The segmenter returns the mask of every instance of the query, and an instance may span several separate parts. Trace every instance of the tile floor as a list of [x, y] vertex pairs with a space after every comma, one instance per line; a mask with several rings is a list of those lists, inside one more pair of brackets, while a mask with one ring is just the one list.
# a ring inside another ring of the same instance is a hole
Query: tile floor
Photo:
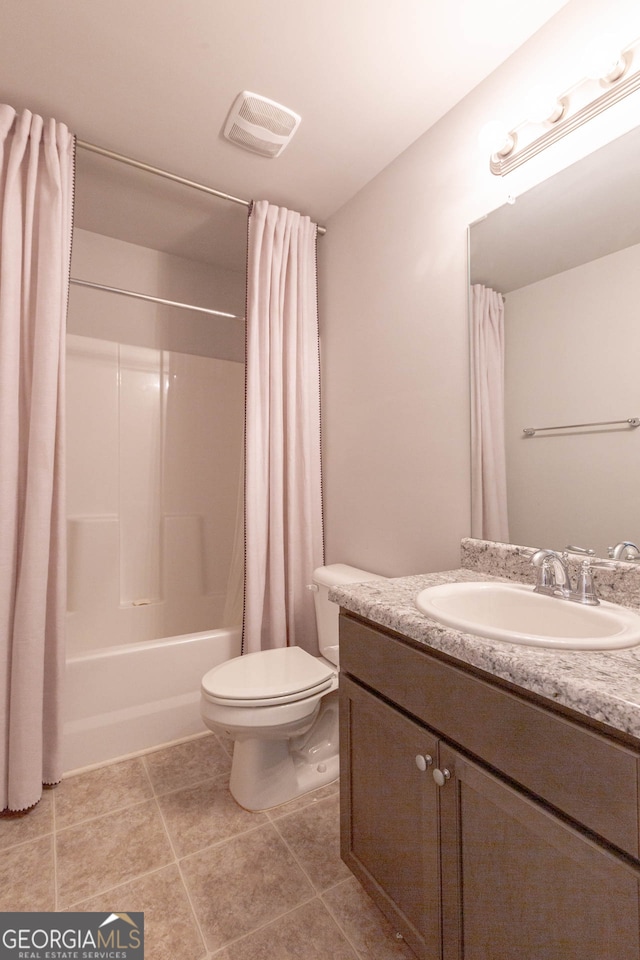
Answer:
[[410, 960], [414, 956], [405, 943], [396, 941], [394, 932], [339, 858], [338, 793], [337, 783], [265, 813], [251, 814], [237, 806], [227, 790], [231, 745], [211, 734], [70, 777], [45, 794], [39, 805], [25, 817], [0, 820], [0, 910], [30, 910], [145, 911], [145, 960]]

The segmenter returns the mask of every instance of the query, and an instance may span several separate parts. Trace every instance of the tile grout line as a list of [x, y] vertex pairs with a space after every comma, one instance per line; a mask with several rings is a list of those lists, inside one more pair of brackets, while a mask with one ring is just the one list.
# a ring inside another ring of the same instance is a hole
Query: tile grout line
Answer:
[[78, 907], [85, 903], [114, 892], [121, 888], [151, 876], [164, 870], [173, 865], [172, 863], [166, 863], [162, 865], [143, 872], [127, 880], [122, 881], [113, 886], [107, 887], [97, 891], [85, 899], [81, 900], [77, 900], [68, 905], [65, 909], [69, 911]]
[[[191, 911], [191, 915], [202, 944], [204, 951], [202, 956], [202, 960], [206, 960], [209, 955], [209, 947], [194, 904], [182, 871], [179, 858], [164, 814], [159, 800], [159, 796], [143, 757], [142, 762], [153, 791], [155, 801], [159, 811], [165, 833], [169, 839], [169, 844], [174, 856], [174, 861], [180, 882]], [[166, 791], [169, 793], [178, 791]]]
[[101, 819], [103, 819], [144, 804], [148, 804], [157, 800], [154, 794], [152, 796], [136, 800], [123, 806], [112, 809], [105, 813], [104, 812], [57, 828], [57, 834], [61, 833], [81, 827]]
[[226, 780], [228, 784], [229, 772], [206, 777], [200, 780], [196, 780], [192, 782], [168, 789], [159, 790], [152, 782], [153, 796], [159, 798], [202, 786], [208, 783], [214, 783]]
[[199, 935], [203, 946], [204, 952], [201, 960], [205, 960], [209, 955], [209, 950], [207, 940], [203, 930], [196, 910], [179, 861], [176, 862], [178, 873], [193, 919], [196, 929]]
[[[318, 890], [310, 875], [291, 847], [282, 833], [278, 828], [277, 824], [285, 820], [290, 816], [294, 816], [316, 806], [314, 802], [302, 808], [291, 812], [271, 821], [276, 828], [278, 834], [296, 862], [311, 884], [313, 889], [317, 891], [318, 895], [322, 895], [323, 891]], [[327, 800], [333, 799], [330, 795], [316, 802], [320, 804]], [[328, 889], [330, 889], [337, 884], [332, 884]]]
[[232, 946], [250, 938], [257, 933], [282, 920], [302, 907], [316, 900], [320, 900], [320, 896], [314, 891], [313, 895], [299, 903], [295, 906], [286, 910], [282, 913], [272, 917], [264, 923], [249, 932], [229, 941], [220, 947], [217, 948], [208, 955], [213, 958]]
[[[304, 868], [276, 826], [276, 822], [268, 818], [261, 823], [257, 824], [212, 844], [207, 845], [181, 858], [175, 857], [182, 884], [195, 919], [196, 925], [207, 952], [207, 957], [219, 954], [232, 944], [249, 937], [268, 926], [307, 903], [317, 899], [326, 907], [308, 873]], [[266, 827], [272, 828], [285, 847], [292, 858], [294, 863], [302, 872], [310, 886], [311, 895], [292, 908], [271, 918], [260, 926], [239, 938], [229, 941], [214, 952], [210, 954], [206, 938], [204, 934], [181, 867], [181, 861], [197, 855], [208, 849], [217, 848], [233, 841], [242, 836], [264, 829]], [[171, 844], [172, 850], [175, 851], [164, 816], [158, 802], [164, 826]], [[301, 811], [292, 811], [291, 814], [286, 814], [277, 819], [282, 820]]]
[[346, 881], [339, 881], [322, 891], [318, 890], [311, 877], [282, 834], [277, 828], [276, 824], [299, 811], [294, 811], [280, 818], [276, 821], [272, 821], [276, 827], [278, 834], [289, 851], [297, 864], [307, 877], [312, 887], [316, 892], [316, 896], [321, 902], [353, 951], [357, 960], [362, 960], [362, 956], [351, 939], [326, 902], [323, 895]]
[[201, 960], [205, 960], [209, 953], [207, 941], [202, 928], [183, 873], [174, 843], [169, 830], [165, 816], [160, 803], [158, 794], [152, 780], [144, 758], [141, 759], [154, 794], [154, 799], [173, 855], [179, 878], [189, 906], [195, 926], [201, 941], [204, 952]]
[[[154, 748], [138, 756], [142, 763], [153, 793], [157, 797], [176, 792], [193, 787], [199, 786], [210, 781], [220, 780], [224, 778], [228, 778], [230, 774], [230, 769], [222, 773], [214, 775], [204, 776], [200, 779], [184, 784], [166, 789], [162, 789], [155, 784], [152, 776], [146, 762], [148, 757], [154, 754], [162, 752], [164, 748]], [[212, 733], [206, 733], [203, 735], [197, 735], [191, 740], [199, 740], [209, 738], [215, 739], [226, 758], [231, 762], [231, 757], [226, 749], [224, 745], [216, 735]], [[166, 749], [170, 750], [174, 746], [180, 746], [191, 741], [188, 740], [169, 745]]]
[[[181, 855], [176, 852], [161, 807], [160, 800], [165, 797], [169, 796], [173, 793], [178, 793], [190, 789], [190, 786], [179, 788], [169, 793], [164, 793], [154, 797], [158, 805], [165, 829], [168, 835], [172, 849], [175, 853], [176, 863], [197, 855], [205, 851], [214, 849], [220, 847], [229, 842], [238, 838], [259, 830], [271, 823], [268, 819], [260, 823], [254, 824], [241, 829], [230, 835], [206, 844], [203, 846]], [[211, 782], [215, 782], [215, 778], [211, 778], [210, 782], [206, 780], [192, 786], [201, 786], [206, 783]]]
[[[177, 860], [177, 865], [182, 883], [189, 903], [195, 918], [197, 927], [207, 951], [207, 957], [215, 955], [209, 951], [206, 937], [199, 922], [198, 915], [192, 900], [187, 882], [184, 876], [181, 864], [186, 860], [208, 850], [221, 847], [249, 834], [257, 832], [273, 825], [271, 821], [267, 820], [261, 823], [212, 844], [207, 845]], [[319, 897], [314, 886], [311, 882], [311, 896], [284, 913], [273, 917], [257, 928], [239, 938], [229, 941], [221, 947], [216, 949], [216, 953], [223, 951], [231, 944], [250, 936], [258, 930], [267, 926], [306, 903]]]
[[[165, 824], [157, 798], [154, 793], [151, 797], [135, 801], [122, 807], [118, 807], [105, 813], [63, 827], [56, 830], [54, 835], [55, 839], [53, 846], [57, 847], [57, 839], [58, 835], [96, 821], [133, 808], [145, 804], [154, 803], [160, 817], [165, 834], [169, 844], [169, 848], [174, 857], [174, 861], [169, 861], [159, 866], [145, 871], [113, 885], [96, 891], [84, 900], [76, 900], [66, 906], [66, 911], [74, 906], [103, 895], [135, 881], [151, 875], [175, 862], [175, 852]], [[57, 855], [55, 865], [56, 897], [57, 907], [60, 907], [59, 889], [57, 871]]]
[[109, 809], [108, 811], [92, 815], [65, 825], [62, 825], [57, 828], [57, 832], [61, 832], [83, 826], [107, 816], [123, 812], [137, 805], [154, 800], [156, 796], [152, 795], [145, 798], [131, 801]]
[[153, 782], [146, 762], [145, 755], [142, 755], [138, 758], [140, 759], [145, 776], [153, 795], [156, 796], [156, 792], [155, 787]]
[[35, 843], [49, 837], [53, 837], [54, 833], [53, 826], [51, 828], [41, 833], [35, 835], [29, 838], [10, 843], [5, 846], [0, 847], [0, 857], [6, 852]]
[[278, 828], [277, 823], [287, 818], [285, 817], [278, 818], [278, 821], [271, 821], [272, 825], [276, 831], [279, 837], [298, 867], [307, 879], [315, 893], [317, 897], [320, 895], [320, 891], [318, 891], [309, 873], [303, 865], [281, 832]]
[[320, 897], [326, 909], [334, 921], [353, 950], [357, 960], [367, 960], [366, 956], [362, 955], [351, 938], [349, 934], [331, 908], [329, 904], [325, 899], [325, 894], [341, 885], [349, 882], [349, 880], [338, 881], [340, 882], [326, 889]]

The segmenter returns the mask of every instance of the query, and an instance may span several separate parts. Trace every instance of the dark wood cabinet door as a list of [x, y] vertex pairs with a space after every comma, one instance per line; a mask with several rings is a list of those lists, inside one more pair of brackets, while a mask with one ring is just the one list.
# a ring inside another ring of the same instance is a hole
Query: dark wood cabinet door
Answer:
[[416, 757], [432, 757], [436, 763], [438, 742], [431, 733], [342, 674], [340, 682], [341, 712], [341, 794], [342, 798], [341, 839], [343, 859], [421, 960], [440, 960], [440, 887], [438, 841], [438, 793], [428, 760], [421, 762], [422, 770], [417, 766]]
[[[638, 905], [640, 874], [638, 867], [594, 842], [563, 819], [442, 743], [439, 766], [452, 774], [440, 789], [444, 960], [576, 960], [637, 960], [640, 956], [639, 913]], [[552, 743], [545, 752], [549, 763], [553, 758]]]

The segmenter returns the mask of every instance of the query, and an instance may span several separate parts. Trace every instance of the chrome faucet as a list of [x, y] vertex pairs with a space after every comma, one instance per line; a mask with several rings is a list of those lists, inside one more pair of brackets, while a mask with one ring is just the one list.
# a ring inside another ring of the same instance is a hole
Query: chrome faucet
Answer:
[[570, 575], [568, 567], [568, 554], [546, 549], [541, 549], [534, 552], [531, 558], [531, 562], [538, 570], [537, 583], [533, 591], [545, 595], [589, 605], [598, 605], [600, 601], [598, 600], [592, 573], [592, 566], [611, 566], [606, 562], [593, 564], [588, 557], [582, 562], [575, 589], [572, 588]]
[[618, 542], [614, 547], [608, 547], [608, 556], [615, 560], [636, 560], [640, 558], [640, 548], [634, 543], [630, 541]]
[[565, 596], [570, 589], [570, 578], [567, 563], [567, 557], [549, 549], [540, 549], [535, 551], [531, 558], [532, 565], [538, 568], [538, 574], [535, 592], [556, 596]]

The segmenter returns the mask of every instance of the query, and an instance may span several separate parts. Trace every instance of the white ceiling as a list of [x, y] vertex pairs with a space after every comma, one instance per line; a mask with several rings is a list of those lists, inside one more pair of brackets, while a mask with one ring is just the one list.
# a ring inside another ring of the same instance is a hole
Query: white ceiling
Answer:
[[[0, 100], [65, 122], [78, 137], [246, 199], [265, 199], [307, 213], [321, 224], [492, 71], [568, 1], [559, 0], [319, 0], [104, 0], [2, 0], [0, 15]], [[232, 219], [240, 236], [246, 211], [129, 171], [84, 153], [79, 155], [76, 223], [89, 229], [146, 244], [206, 260], [223, 257], [231, 245], [227, 239], [214, 251], [212, 225]], [[280, 159], [262, 159], [228, 143], [220, 134], [232, 103], [242, 89], [262, 94], [302, 114], [301, 126]]]

